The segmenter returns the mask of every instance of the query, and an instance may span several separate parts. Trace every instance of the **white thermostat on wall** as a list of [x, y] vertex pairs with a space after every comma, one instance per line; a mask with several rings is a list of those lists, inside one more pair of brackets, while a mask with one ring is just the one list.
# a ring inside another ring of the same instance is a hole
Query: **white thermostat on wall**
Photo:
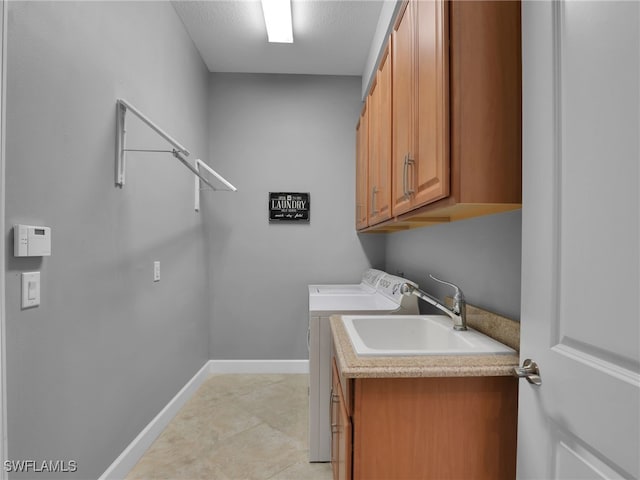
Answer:
[[51, 227], [37, 226], [18, 224], [14, 226], [14, 257], [51, 256]]

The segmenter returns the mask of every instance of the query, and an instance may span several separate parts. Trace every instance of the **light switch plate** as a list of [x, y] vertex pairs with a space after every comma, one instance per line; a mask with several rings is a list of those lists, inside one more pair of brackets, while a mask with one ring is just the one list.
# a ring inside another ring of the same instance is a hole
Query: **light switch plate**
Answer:
[[22, 272], [22, 300], [21, 305], [23, 309], [28, 308], [35, 307], [40, 305], [40, 272]]
[[160, 261], [154, 261], [154, 267], [153, 276], [154, 282], [159, 282], [160, 280]]

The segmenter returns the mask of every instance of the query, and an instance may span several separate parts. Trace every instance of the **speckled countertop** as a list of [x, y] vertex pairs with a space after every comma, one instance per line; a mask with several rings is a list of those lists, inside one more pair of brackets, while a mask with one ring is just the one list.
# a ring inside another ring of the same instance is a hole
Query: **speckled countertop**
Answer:
[[[518, 365], [519, 359], [518, 354], [508, 355], [475, 355], [453, 356], [406, 356], [370, 357], [358, 356], [355, 352], [345, 328], [340, 315], [333, 315], [330, 320], [332, 335], [339, 369], [345, 378], [390, 377], [452, 377], [475, 376], [510, 376], [513, 368]], [[517, 350], [519, 346], [519, 323], [478, 309], [473, 309], [476, 316], [486, 313], [493, 316], [493, 320], [507, 324], [500, 331], [509, 331], [511, 336], [506, 342], [504, 338], [499, 340]]]

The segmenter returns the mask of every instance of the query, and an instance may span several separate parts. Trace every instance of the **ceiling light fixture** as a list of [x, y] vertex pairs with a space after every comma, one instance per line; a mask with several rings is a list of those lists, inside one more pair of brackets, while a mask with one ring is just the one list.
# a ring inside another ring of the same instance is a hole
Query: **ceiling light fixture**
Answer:
[[268, 41], [272, 43], [293, 43], [291, 7], [291, 0], [261, 0], [264, 17], [268, 35]]

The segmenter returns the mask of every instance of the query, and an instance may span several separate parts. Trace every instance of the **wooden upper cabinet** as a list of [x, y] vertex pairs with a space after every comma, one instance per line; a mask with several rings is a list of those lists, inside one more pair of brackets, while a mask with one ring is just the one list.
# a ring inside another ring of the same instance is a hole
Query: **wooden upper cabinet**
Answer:
[[388, 46], [383, 53], [374, 83], [371, 88], [369, 99], [369, 180], [368, 189], [369, 212], [368, 225], [374, 225], [391, 217], [391, 89], [391, 69], [389, 51]]
[[521, 160], [522, 140], [522, 120], [521, 115], [522, 93], [521, 5], [519, 1], [492, 2], [478, 1], [453, 1], [450, 6], [451, 78], [451, 148], [452, 164], [456, 171], [452, 188], [452, 194], [460, 204], [510, 205], [520, 206], [522, 195], [522, 164]]
[[368, 114], [366, 102], [356, 128], [356, 228], [361, 229], [368, 226], [367, 193], [368, 159]]
[[417, 26], [415, 36], [417, 67], [417, 113], [417, 138], [416, 157], [410, 168], [412, 172], [411, 180], [414, 191], [412, 202], [414, 207], [426, 204], [445, 197], [449, 195], [449, 106], [448, 27], [447, 4], [443, 1], [421, 1], [413, 2]]
[[412, 0], [405, 4], [393, 31], [394, 57], [393, 67], [394, 177], [393, 214], [398, 215], [449, 195], [449, 159], [448, 114], [449, 110], [448, 83], [448, 31], [447, 4], [441, 0], [416, 1]]
[[367, 100], [368, 104], [368, 124], [369, 128], [368, 147], [369, 156], [368, 159], [368, 183], [367, 188], [368, 222], [369, 226], [373, 224], [372, 220], [377, 216], [378, 212], [376, 205], [376, 196], [379, 186], [379, 178], [378, 166], [380, 153], [379, 150], [379, 138], [378, 134], [379, 130], [379, 99], [378, 77], [376, 76], [371, 87], [369, 95]]
[[415, 155], [414, 119], [413, 115], [414, 81], [413, 41], [414, 37], [414, 10], [411, 3], [406, 2], [402, 7], [392, 33], [392, 211], [394, 215], [409, 210], [411, 205], [407, 187], [409, 158]]
[[[391, 159], [391, 219], [370, 217], [366, 231], [391, 232], [521, 208], [521, 128], [521, 26], [519, 1], [490, 1], [404, 0], [391, 32], [391, 128], [392, 136]], [[381, 76], [378, 70], [376, 89], [380, 88]], [[379, 101], [376, 108], [381, 111], [383, 102]], [[378, 119], [376, 128], [384, 128]], [[372, 206], [378, 209], [377, 199]]]

